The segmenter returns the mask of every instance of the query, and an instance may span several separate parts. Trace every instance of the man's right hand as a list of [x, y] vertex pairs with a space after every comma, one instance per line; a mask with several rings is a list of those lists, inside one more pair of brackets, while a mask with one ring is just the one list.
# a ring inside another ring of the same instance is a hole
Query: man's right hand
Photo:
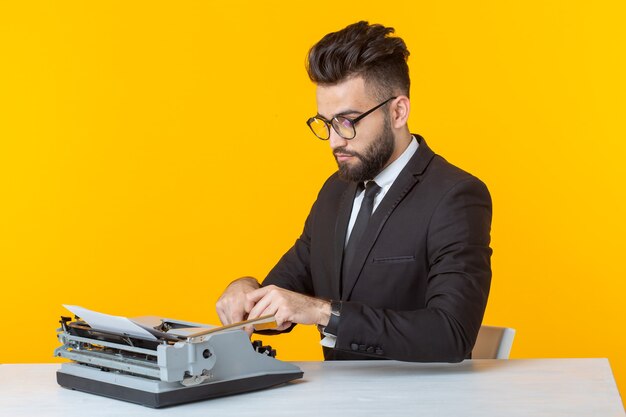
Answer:
[[219, 318], [223, 325], [227, 325], [245, 320], [248, 314], [253, 308], [255, 303], [249, 300], [247, 296], [248, 293], [260, 288], [260, 285], [256, 279], [252, 277], [242, 277], [232, 282], [224, 291], [216, 303], [216, 308]]

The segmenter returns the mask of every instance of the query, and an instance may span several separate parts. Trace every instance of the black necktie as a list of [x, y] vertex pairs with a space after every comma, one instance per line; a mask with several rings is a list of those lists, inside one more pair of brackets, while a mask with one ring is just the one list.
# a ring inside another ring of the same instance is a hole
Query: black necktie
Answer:
[[369, 181], [365, 187], [365, 194], [354, 225], [349, 238], [348, 243], [344, 250], [342, 269], [342, 281], [345, 282], [348, 272], [355, 255], [358, 244], [366, 230], [371, 216], [374, 204], [374, 200], [376, 196], [381, 189], [374, 181]]

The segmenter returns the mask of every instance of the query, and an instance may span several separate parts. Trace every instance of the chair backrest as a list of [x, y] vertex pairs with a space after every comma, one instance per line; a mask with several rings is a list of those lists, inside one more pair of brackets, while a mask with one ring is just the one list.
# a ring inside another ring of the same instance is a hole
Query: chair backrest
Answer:
[[472, 351], [472, 359], [508, 359], [515, 334], [515, 329], [511, 328], [491, 326], [481, 325], [475, 345]]

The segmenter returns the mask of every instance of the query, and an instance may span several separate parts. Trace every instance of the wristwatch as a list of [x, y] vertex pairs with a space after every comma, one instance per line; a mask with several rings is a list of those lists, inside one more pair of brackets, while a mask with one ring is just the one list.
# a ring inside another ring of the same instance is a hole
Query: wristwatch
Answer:
[[341, 315], [342, 303], [341, 301], [334, 300], [330, 300], [331, 304], [331, 313], [329, 321], [326, 326], [318, 325], [318, 330], [325, 336], [337, 336], [338, 327]]

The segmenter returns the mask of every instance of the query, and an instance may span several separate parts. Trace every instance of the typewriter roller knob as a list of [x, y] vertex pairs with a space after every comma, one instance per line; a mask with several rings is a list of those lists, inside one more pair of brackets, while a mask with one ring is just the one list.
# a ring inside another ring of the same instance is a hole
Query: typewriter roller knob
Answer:
[[63, 316], [61, 316], [61, 318], [59, 322], [61, 324], [61, 328], [65, 331], [67, 330], [67, 324], [72, 321], [71, 317]]

